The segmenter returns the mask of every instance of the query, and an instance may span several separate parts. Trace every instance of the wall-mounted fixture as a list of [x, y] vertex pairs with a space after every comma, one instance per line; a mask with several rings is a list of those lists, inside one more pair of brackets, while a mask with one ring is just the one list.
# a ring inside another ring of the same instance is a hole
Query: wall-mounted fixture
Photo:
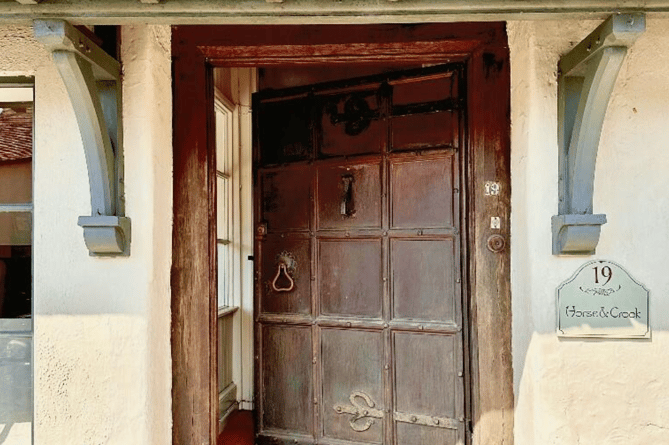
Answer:
[[614, 85], [628, 48], [645, 30], [645, 14], [617, 14], [610, 17], [568, 53], [561, 58], [558, 65], [558, 120], [559, 158], [559, 214], [552, 217], [553, 255], [593, 255], [599, 239], [601, 226], [606, 223], [606, 214], [593, 214], [593, 199], [594, 175], [598, 149], [603, 122]]
[[123, 181], [123, 163], [121, 109], [121, 70], [119, 62], [104, 51], [86, 35], [64, 20], [35, 20], [34, 25], [34, 35], [50, 52], [64, 82], [76, 116], [84, 148], [88, 171], [91, 199], [91, 216], [79, 216], [78, 224], [83, 227], [86, 246], [92, 256], [128, 256], [130, 247], [130, 219], [124, 216]]

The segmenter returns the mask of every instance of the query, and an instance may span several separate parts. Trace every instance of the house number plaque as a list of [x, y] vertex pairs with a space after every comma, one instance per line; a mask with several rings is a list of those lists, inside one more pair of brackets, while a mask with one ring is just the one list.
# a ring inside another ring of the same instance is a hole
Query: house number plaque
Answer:
[[649, 317], [649, 291], [618, 264], [609, 261], [595, 260], [582, 265], [574, 275], [557, 288], [558, 325], [557, 332], [559, 336], [569, 337], [646, 338], [650, 338]]

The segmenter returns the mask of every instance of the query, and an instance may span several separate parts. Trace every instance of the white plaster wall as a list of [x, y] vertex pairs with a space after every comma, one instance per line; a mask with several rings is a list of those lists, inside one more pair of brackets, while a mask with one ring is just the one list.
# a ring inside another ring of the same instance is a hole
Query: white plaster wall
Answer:
[[[512, 256], [513, 354], [515, 393], [515, 445], [559, 445], [669, 444], [669, 317], [669, 274], [667, 270], [669, 231], [669, 194], [666, 189], [669, 166], [669, 127], [667, 123], [669, 94], [669, 21], [650, 15], [647, 30], [632, 47], [621, 70], [605, 120], [595, 175], [594, 213], [606, 213], [609, 222], [603, 226], [595, 257], [554, 257], [551, 253], [550, 217], [557, 213], [557, 95], [556, 68], [558, 59], [598, 25], [600, 21], [510, 22], [508, 28], [511, 53], [512, 109]], [[582, 264], [594, 258], [612, 260], [622, 265], [651, 291], [650, 311], [652, 340], [559, 340], [556, 335], [555, 288]]]
[[34, 334], [35, 444], [162, 444], [171, 442], [170, 290], [172, 191], [170, 28], [158, 26], [123, 27], [122, 34], [124, 143], [126, 172], [126, 213], [132, 220], [132, 255], [127, 258], [102, 259], [89, 257], [77, 219], [78, 215], [90, 214], [88, 180], [83, 149], [75, 117], [63, 84], [49, 56], [32, 37], [31, 28], [0, 27], [0, 75], [35, 75], [35, 83], [34, 292]]

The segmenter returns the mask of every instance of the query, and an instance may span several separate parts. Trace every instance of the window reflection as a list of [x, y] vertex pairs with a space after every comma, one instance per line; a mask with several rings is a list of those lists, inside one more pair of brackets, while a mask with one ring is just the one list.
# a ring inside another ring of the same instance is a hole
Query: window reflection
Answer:
[[[32, 100], [32, 88], [0, 88], [0, 444], [28, 444], [32, 442], [32, 418], [33, 414], [32, 391], [32, 202], [32, 151], [33, 107], [31, 102], [3, 102], [1, 98], [25, 95], [27, 100]], [[10, 89], [10, 95], [5, 94]]]
[[32, 104], [0, 104], [0, 319], [17, 318], [31, 317], [31, 272], [32, 206]]

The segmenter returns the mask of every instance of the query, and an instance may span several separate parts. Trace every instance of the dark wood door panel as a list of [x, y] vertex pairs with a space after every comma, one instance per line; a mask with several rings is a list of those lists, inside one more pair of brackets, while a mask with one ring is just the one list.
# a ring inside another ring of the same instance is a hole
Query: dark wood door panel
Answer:
[[390, 184], [391, 228], [442, 228], [453, 227], [456, 222], [453, 203], [454, 183], [453, 179], [454, 161], [452, 155], [434, 157], [414, 156], [401, 156], [391, 158], [389, 168]]
[[461, 399], [464, 393], [461, 362], [460, 341], [457, 336], [453, 335], [399, 332], [394, 332], [393, 339], [395, 412], [394, 417], [398, 445], [431, 444], [450, 444], [463, 443], [464, 422], [459, 421], [464, 414]]
[[262, 194], [261, 209], [262, 215], [260, 219], [266, 223], [268, 232], [275, 232], [295, 230], [307, 231], [310, 227], [311, 215], [311, 203], [313, 176], [313, 171], [306, 165], [294, 165], [281, 169], [272, 169], [263, 171], [260, 176]]
[[430, 445], [434, 444], [445, 445], [464, 445], [463, 435], [456, 430], [439, 428], [432, 426], [428, 426], [406, 423], [398, 423], [396, 427], [397, 445]]
[[321, 346], [322, 400], [323, 436], [330, 438], [369, 443], [382, 443], [384, 432], [384, 419], [378, 417], [379, 413], [385, 416], [383, 367], [384, 360], [383, 335], [382, 331], [374, 331], [338, 329], [321, 329]]
[[383, 293], [382, 239], [352, 239], [319, 239], [318, 244], [318, 294], [320, 298], [320, 313], [325, 315], [352, 316], [381, 319], [382, 315]]
[[261, 276], [262, 280], [258, 284], [261, 297], [260, 306], [260, 313], [303, 314], [310, 314], [312, 309], [311, 298], [311, 239], [306, 236], [269, 234], [263, 243], [260, 252], [262, 268]]
[[333, 230], [381, 228], [382, 193], [381, 188], [381, 161], [367, 164], [357, 163], [334, 165], [324, 165], [319, 167], [317, 175], [317, 226], [319, 230]]
[[261, 430], [280, 430], [313, 435], [313, 375], [311, 351], [312, 347], [312, 332], [310, 327], [295, 326], [265, 325], [262, 329], [262, 401]]
[[424, 76], [400, 78], [389, 82], [392, 87], [392, 103], [394, 107], [412, 104], [432, 104], [449, 99], [458, 99], [460, 95], [458, 90], [459, 80], [459, 73], [456, 71], [447, 71]]
[[412, 239], [391, 239], [390, 244], [391, 274], [391, 291], [393, 306], [393, 318], [398, 319], [433, 321], [448, 323], [456, 323], [459, 319], [457, 313], [459, 296], [456, 292], [455, 280], [458, 268], [455, 253], [455, 241], [449, 238], [439, 239], [429, 239], [416, 238]]
[[459, 113], [454, 111], [444, 111], [442, 112], [415, 114], [393, 117], [391, 121], [391, 146], [393, 151], [411, 151], [427, 149], [450, 148], [459, 148]]
[[334, 95], [325, 95], [318, 98], [319, 107], [321, 111], [320, 128], [320, 155], [324, 157], [334, 156], [339, 157], [366, 154], [380, 154], [385, 147], [386, 139], [384, 134], [386, 126], [383, 116], [382, 104], [383, 100], [377, 85], [373, 85], [375, 88], [358, 89]]
[[295, 161], [308, 160], [313, 157], [313, 150], [311, 124], [312, 119], [311, 102], [304, 97], [274, 102], [265, 102], [258, 104], [258, 125], [264, 130], [258, 134], [260, 150], [261, 165], [272, 165]]
[[389, 83], [392, 87], [392, 98], [390, 150], [395, 151], [401, 151], [434, 148], [458, 148], [460, 136], [460, 119], [463, 103], [460, 99], [459, 85], [457, 72], [437, 73], [431, 76], [405, 78]]

